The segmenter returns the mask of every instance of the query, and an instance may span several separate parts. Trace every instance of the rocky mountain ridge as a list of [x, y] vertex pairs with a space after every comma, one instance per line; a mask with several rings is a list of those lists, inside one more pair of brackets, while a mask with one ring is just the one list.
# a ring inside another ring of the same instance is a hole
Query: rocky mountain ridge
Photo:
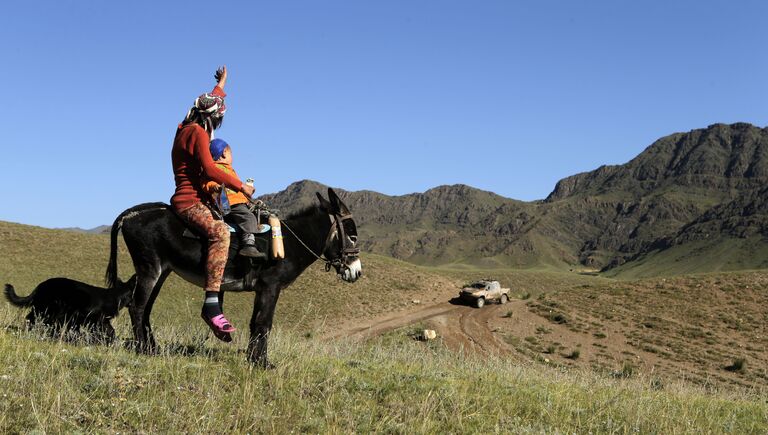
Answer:
[[[463, 185], [440, 186], [422, 193], [394, 196], [368, 191], [349, 192], [337, 190], [356, 215], [364, 249], [421, 264], [441, 265], [460, 263], [487, 267], [538, 266], [609, 268], [631, 261], [644, 253], [692, 240], [705, 227], [718, 237], [738, 237], [742, 233], [754, 237], [765, 237], [766, 219], [762, 213], [768, 176], [768, 130], [743, 123], [718, 124], [686, 133], [676, 133], [659, 139], [626, 164], [600, 167], [596, 170], [567, 177], [559, 181], [550, 195], [544, 201], [522, 202]], [[325, 191], [326, 185], [305, 180], [294, 183], [282, 192], [262, 196], [263, 200], [287, 212], [311, 204], [316, 191]], [[758, 211], [745, 217], [750, 209]]]
[[[542, 267], [608, 269], [643, 259], [656, 252], [689, 246], [704, 241], [711, 251], [721, 255], [729, 240], [748, 239], [751, 247], [768, 238], [768, 146], [768, 129], [744, 123], [718, 124], [684, 133], [675, 133], [657, 140], [637, 156], [623, 165], [602, 166], [594, 170], [563, 178], [543, 201], [523, 202], [464, 185], [439, 186], [422, 193], [393, 196], [367, 190], [352, 192], [336, 189], [354, 213], [359, 228], [361, 245], [364, 250], [424, 265], [468, 265], [484, 267]], [[285, 215], [316, 202], [315, 192], [325, 192], [327, 186], [310, 179], [292, 183], [283, 191], [259, 197]], [[100, 232], [101, 226], [90, 232]]]

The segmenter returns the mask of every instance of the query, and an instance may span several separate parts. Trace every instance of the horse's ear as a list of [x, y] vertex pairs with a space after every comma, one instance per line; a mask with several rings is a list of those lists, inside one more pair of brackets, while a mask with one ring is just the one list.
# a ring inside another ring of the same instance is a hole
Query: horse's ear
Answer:
[[333, 212], [333, 207], [330, 202], [323, 197], [322, 196], [319, 192], [316, 192], [317, 198], [319, 199], [321, 208], [329, 212]]
[[347, 215], [351, 214], [351, 213], [345, 204], [341, 200], [333, 189], [329, 187], [328, 189], [328, 193], [331, 204], [334, 206], [334, 210], [341, 215]]

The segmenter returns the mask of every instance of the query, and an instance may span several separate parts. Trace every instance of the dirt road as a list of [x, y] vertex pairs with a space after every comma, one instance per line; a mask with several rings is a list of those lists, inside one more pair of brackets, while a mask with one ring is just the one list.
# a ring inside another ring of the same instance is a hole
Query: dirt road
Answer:
[[[764, 288], [755, 286], [767, 279], [762, 275], [749, 275], [731, 286], [720, 276], [708, 278], [690, 277], [617, 285], [584, 285], [542, 294], [525, 300], [513, 299], [504, 305], [490, 304], [479, 309], [453, 301], [456, 292], [448, 287], [431, 294], [428, 302], [406, 304], [401, 297], [399, 310], [368, 318], [349, 318], [325, 337], [349, 337], [362, 340], [411, 325], [414, 331], [423, 328], [436, 330], [438, 342], [453, 351], [486, 355], [497, 355], [511, 360], [541, 363], [561, 367], [578, 367], [592, 369], [617, 377], [627, 377], [637, 372], [689, 381], [762, 388], [765, 384], [764, 357], [759, 346], [765, 336], [760, 302], [765, 299]], [[730, 369], [737, 356], [747, 353], [754, 361], [755, 371]]]
[[505, 305], [491, 304], [479, 309], [468, 306], [454, 300], [430, 305], [416, 305], [410, 309], [356, 322], [351, 321], [329, 334], [326, 338], [347, 337], [366, 339], [396, 329], [417, 323], [423, 323], [426, 328], [435, 330], [445, 345], [456, 351], [478, 352], [487, 355], [498, 355], [510, 353], [510, 348], [495, 332], [492, 322], [509, 311], [527, 311], [522, 301], [511, 301]]

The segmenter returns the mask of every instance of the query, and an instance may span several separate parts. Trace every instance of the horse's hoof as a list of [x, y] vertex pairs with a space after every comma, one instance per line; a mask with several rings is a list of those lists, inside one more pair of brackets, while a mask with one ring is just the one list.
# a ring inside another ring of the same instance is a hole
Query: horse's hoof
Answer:
[[276, 369], [276, 366], [264, 358], [263, 360], [250, 361], [255, 367], [264, 370], [271, 370]]
[[132, 350], [139, 354], [150, 355], [154, 355], [158, 354], [158, 350], [157, 350], [156, 346], [152, 346], [133, 340], [129, 340], [124, 342], [125, 348]]
[[263, 364], [260, 364], [260, 368], [263, 370], [272, 370], [276, 369], [276, 365], [275, 365], [270, 362], [267, 362]]

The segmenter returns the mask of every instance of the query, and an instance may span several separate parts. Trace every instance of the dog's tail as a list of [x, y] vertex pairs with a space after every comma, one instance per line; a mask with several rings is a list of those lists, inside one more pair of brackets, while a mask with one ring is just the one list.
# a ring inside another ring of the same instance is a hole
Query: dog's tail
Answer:
[[32, 305], [33, 298], [32, 294], [25, 297], [21, 297], [16, 294], [14, 287], [10, 284], [6, 284], [4, 292], [6, 297], [11, 304], [21, 307], [26, 307]]

